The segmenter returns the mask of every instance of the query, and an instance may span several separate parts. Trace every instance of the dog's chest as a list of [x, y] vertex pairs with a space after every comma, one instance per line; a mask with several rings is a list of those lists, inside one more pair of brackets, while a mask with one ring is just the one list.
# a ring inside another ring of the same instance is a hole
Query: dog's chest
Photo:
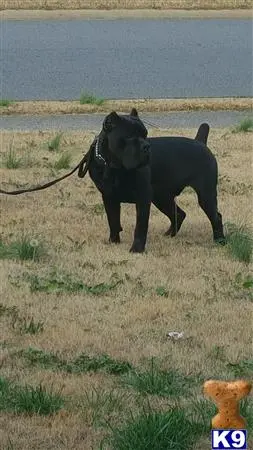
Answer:
[[121, 202], [134, 203], [136, 200], [136, 171], [116, 170], [112, 170], [112, 172], [109, 176], [109, 180], [111, 176], [110, 184], [112, 182], [112, 195], [117, 198]]
[[123, 169], [114, 169], [91, 166], [89, 172], [92, 179], [95, 184], [99, 190], [102, 194], [109, 195], [121, 202], [132, 203], [136, 203], [136, 171], [132, 170], [128, 171]]

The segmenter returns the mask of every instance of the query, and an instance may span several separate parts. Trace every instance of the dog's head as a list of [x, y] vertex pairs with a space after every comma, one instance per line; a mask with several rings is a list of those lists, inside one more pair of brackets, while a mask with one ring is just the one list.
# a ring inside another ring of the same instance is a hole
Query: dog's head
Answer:
[[115, 112], [110, 113], [104, 120], [103, 125], [103, 133], [106, 144], [106, 152], [108, 158], [114, 167], [123, 167], [128, 170], [137, 168], [142, 165], [148, 164], [150, 156], [150, 146], [146, 139], [147, 137], [147, 130], [140, 118], [139, 118], [137, 110], [133, 108], [129, 115], [119, 115]]

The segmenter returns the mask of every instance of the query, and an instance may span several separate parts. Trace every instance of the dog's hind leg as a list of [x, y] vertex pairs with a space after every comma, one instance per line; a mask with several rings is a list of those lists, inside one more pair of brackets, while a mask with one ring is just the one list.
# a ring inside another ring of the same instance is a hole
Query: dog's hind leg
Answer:
[[211, 223], [213, 232], [213, 237], [214, 241], [223, 245], [225, 244], [225, 238], [223, 229], [222, 216], [217, 208], [217, 193], [216, 186], [210, 189], [210, 184], [207, 183], [207, 179], [206, 181], [200, 183], [198, 187], [194, 187], [198, 197], [198, 201], [200, 206], [205, 213], [209, 219]]
[[122, 230], [121, 224], [120, 221], [120, 203], [109, 196], [107, 196], [103, 195], [102, 197], [107, 217], [110, 230], [110, 235], [109, 242], [114, 243], [120, 243], [120, 234], [119, 234]]
[[174, 198], [173, 197], [165, 198], [161, 199], [160, 195], [158, 199], [158, 197], [154, 197], [153, 202], [156, 207], [170, 219], [171, 225], [169, 229], [165, 232], [165, 236], [169, 236], [173, 237], [177, 234], [180, 229], [183, 222], [186, 216], [186, 214], [176, 203]]

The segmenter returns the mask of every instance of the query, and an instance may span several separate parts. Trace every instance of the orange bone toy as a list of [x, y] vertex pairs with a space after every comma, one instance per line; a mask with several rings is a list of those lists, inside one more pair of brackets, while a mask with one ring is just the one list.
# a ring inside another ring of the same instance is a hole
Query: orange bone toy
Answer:
[[246, 424], [245, 419], [239, 414], [239, 401], [250, 393], [252, 384], [244, 380], [233, 381], [229, 382], [214, 380], [209, 380], [204, 383], [204, 394], [212, 399], [216, 404], [218, 408], [218, 414], [212, 418], [212, 428], [217, 429], [246, 429]]

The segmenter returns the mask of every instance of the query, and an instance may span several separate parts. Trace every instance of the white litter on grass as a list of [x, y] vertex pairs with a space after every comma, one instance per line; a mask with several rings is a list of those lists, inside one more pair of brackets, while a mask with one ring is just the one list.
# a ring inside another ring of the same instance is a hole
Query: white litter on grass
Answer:
[[183, 338], [184, 334], [184, 332], [179, 332], [173, 331], [168, 333], [167, 332], [167, 337], [171, 339], [176, 340]]

